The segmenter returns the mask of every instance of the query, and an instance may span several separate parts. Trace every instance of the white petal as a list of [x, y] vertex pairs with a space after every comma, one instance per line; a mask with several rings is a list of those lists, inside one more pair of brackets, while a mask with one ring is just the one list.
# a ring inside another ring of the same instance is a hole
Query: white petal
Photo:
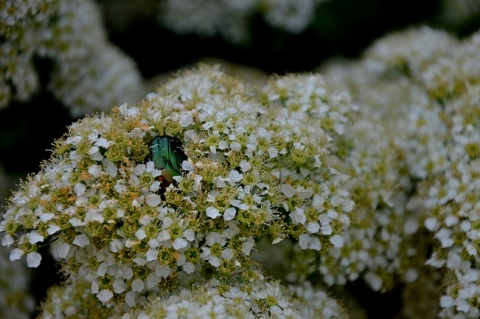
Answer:
[[155, 194], [150, 194], [146, 196], [146, 204], [151, 207], [155, 207], [159, 205], [161, 203], [161, 199], [159, 195]]
[[240, 174], [237, 170], [233, 170], [229, 172], [228, 178], [235, 182], [238, 182], [242, 180], [243, 176], [243, 174]]
[[284, 240], [283, 239], [283, 238], [278, 237], [274, 239], [272, 243], [272, 244], [276, 244]]
[[454, 306], [454, 299], [452, 297], [448, 296], [442, 296], [440, 301], [442, 309], [443, 308], [449, 308]]
[[309, 246], [310, 249], [319, 251], [321, 249], [321, 245], [320, 240], [316, 237], [312, 237], [310, 241]]
[[195, 238], [195, 232], [192, 230], [188, 229], [183, 232], [184, 237], [189, 241], [193, 241]]
[[139, 228], [135, 234], [136, 237], [140, 240], [144, 239], [146, 236], [145, 230], [142, 228], [140, 228], [140, 230]]
[[290, 184], [283, 184], [282, 187], [282, 192], [288, 197], [286, 198], [290, 198], [294, 196], [296, 191]]
[[104, 138], [100, 138], [93, 144], [96, 146], [97, 146], [101, 147], [106, 148], [108, 147], [110, 143]]
[[10, 252], [9, 259], [10, 261], [14, 261], [19, 259], [23, 256], [24, 252], [21, 250], [17, 248], [15, 248]]
[[307, 225], [307, 229], [309, 233], [318, 233], [320, 229], [320, 225], [316, 222], [309, 222]]
[[95, 177], [98, 177], [102, 172], [102, 170], [100, 166], [96, 164], [92, 164], [88, 169], [88, 173], [89, 173]]
[[243, 172], [244, 172], [248, 171], [251, 167], [251, 165], [248, 161], [244, 160], [242, 160], [239, 165]]
[[27, 234], [28, 239], [31, 244], [34, 244], [38, 242], [42, 242], [44, 239], [45, 238], [41, 235], [35, 232], [30, 232], [32, 233]]
[[103, 303], [107, 302], [109, 300], [113, 297], [113, 292], [109, 290], [105, 289], [99, 292], [97, 296], [98, 300], [102, 302]]
[[4, 236], [1, 241], [1, 245], [4, 246], [9, 246], [14, 243], [14, 240], [12, 236], [7, 234], [5, 235]]
[[188, 242], [184, 239], [182, 238], [178, 238], [174, 240], [172, 244], [174, 249], [177, 250], [179, 250], [185, 247], [186, 247]]
[[230, 146], [231, 150], [239, 152], [237, 151], [241, 151], [241, 147], [242, 148], [240, 143], [236, 142], [232, 142]]
[[307, 249], [311, 239], [309, 235], [305, 234], [303, 234], [299, 236], [299, 244], [302, 249]]
[[124, 280], [118, 278], [114, 281], [113, 286], [113, 288], [115, 293], [119, 294], [125, 291], [125, 284]]
[[210, 122], [207, 122], [203, 124], [203, 128], [206, 130], [211, 129], [209, 128], [213, 127], [214, 123], [213, 121], [208, 121]]
[[106, 165], [106, 170], [107, 174], [111, 177], [116, 177], [118, 170], [116, 165], [112, 162], [108, 162], [107, 167]]
[[86, 185], [82, 183], [76, 183], [74, 187], [74, 191], [77, 196], [81, 196], [85, 193], [86, 187]]
[[188, 161], [183, 161], [182, 164], [182, 169], [186, 171], [192, 171], [193, 173], [194, 169], [194, 166]]
[[99, 148], [96, 146], [94, 146], [90, 148], [88, 152], [89, 155], [92, 160], [98, 161], [102, 160], [103, 156], [99, 151]]
[[217, 218], [218, 217], [220, 213], [219, 213], [218, 209], [215, 208], [210, 206], [210, 207], [207, 208], [206, 211], [207, 216], [213, 219]]
[[337, 248], [341, 248], [344, 244], [344, 240], [342, 236], [338, 235], [335, 235], [330, 238], [330, 242]]
[[33, 268], [39, 267], [42, 257], [39, 253], [35, 252], [30, 252], [32, 253], [27, 254], [26, 258], [28, 267]]
[[137, 292], [141, 292], [145, 286], [143, 281], [140, 279], [135, 279], [132, 283], [132, 290]]
[[52, 255], [57, 258], [60, 259], [65, 259], [67, 255], [70, 250], [70, 246], [68, 243], [64, 242], [63, 242], [59, 244], [54, 243], [52, 246]]
[[434, 231], [438, 229], [439, 225], [439, 224], [437, 219], [433, 217], [430, 217], [426, 219], [424, 223], [426, 228], [431, 231]]
[[72, 243], [80, 247], [84, 247], [90, 244], [90, 242], [88, 238], [85, 234], [79, 234], [81, 235], [77, 235]]
[[180, 119], [179, 123], [182, 127], [186, 127], [193, 123], [193, 117], [191, 113], [189, 112], [187, 113], [183, 113], [180, 115]]
[[236, 211], [235, 208], [231, 207], [227, 209], [226, 209], [223, 215], [224, 220], [229, 221], [227, 220], [232, 220], [234, 219], [236, 215]]
[[158, 251], [153, 249], [149, 249], [146, 253], [146, 260], [149, 261], [156, 260], [158, 256], [159, 252]]

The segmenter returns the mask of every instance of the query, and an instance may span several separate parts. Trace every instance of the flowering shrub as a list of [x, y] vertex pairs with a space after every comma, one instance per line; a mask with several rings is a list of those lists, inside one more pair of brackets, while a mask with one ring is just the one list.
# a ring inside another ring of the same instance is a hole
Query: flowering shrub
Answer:
[[[480, 61], [478, 53], [480, 42], [479, 32], [461, 42], [445, 32], [424, 27], [404, 32], [398, 32], [378, 41], [366, 52], [363, 60], [348, 65], [348, 69], [343, 65], [333, 64], [325, 69], [325, 76], [339, 83], [347, 83], [350, 90], [357, 96], [361, 106], [372, 110], [391, 128], [395, 135], [391, 145], [400, 150], [406, 164], [405, 168], [414, 183], [405, 208], [410, 221], [403, 224], [405, 233], [411, 226], [411, 232], [425, 233], [423, 241], [416, 241], [416, 248], [410, 243], [410, 250], [421, 248], [422, 242], [426, 245], [422, 254], [426, 257], [427, 270], [418, 270], [414, 277], [426, 276], [415, 280], [419, 282], [430, 282], [437, 286], [437, 294], [431, 294], [431, 284], [426, 285], [425, 296], [436, 298], [439, 293], [443, 295], [440, 299], [441, 318], [474, 318], [479, 316], [478, 297], [478, 229], [479, 211], [478, 200], [480, 140], [479, 132], [479, 91]], [[434, 269], [440, 269], [444, 279], [429, 275]], [[416, 263], [420, 268], [424, 263]]]
[[[402, 286], [401, 316], [416, 318], [475, 318], [479, 317], [478, 234], [479, 223], [480, 119], [480, 32], [462, 41], [443, 31], [423, 27], [390, 34], [374, 43], [359, 61], [333, 62], [320, 68], [322, 76], [316, 73], [279, 75], [248, 83], [228, 75], [218, 67], [202, 66], [176, 74], [143, 100], [114, 107], [109, 113], [88, 116], [72, 124], [64, 136], [55, 141], [51, 158], [43, 163], [40, 172], [30, 175], [10, 197], [0, 222], [1, 244], [8, 247], [10, 261], [25, 257], [28, 267], [36, 268], [42, 261], [41, 248], [47, 246], [67, 279], [61, 286], [52, 288], [40, 309], [42, 318], [346, 318], [361, 306], [349, 305], [348, 282], [364, 283], [369, 291], [385, 293]], [[331, 287], [335, 300], [324, 292]], [[32, 309], [28, 303], [21, 308], [27, 313]]]
[[27, 101], [39, 90], [40, 83], [34, 61], [38, 57], [54, 61], [54, 66], [48, 86], [58, 100], [70, 109], [72, 116], [78, 117], [94, 111], [104, 110], [114, 104], [137, 100], [142, 91], [142, 80], [140, 74], [132, 60], [108, 42], [96, 4], [92, 1], [65, 0], [60, 1], [54, 0], [43, 1], [33, 0], [7, 0], [0, 7], [0, 36], [2, 40], [0, 47], [0, 109], [6, 107], [12, 100]]
[[[37, 267], [42, 260], [37, 248], [52, 241], [52, 254], [63, 264], [63, 271], [74, 282], [85, 280], [91, 285], [91, 291], [105, 306], [119, 310], [137, 306], [142, 298], [175, 288], [182, 281], [202, 274], [219, 278], [228, 277], [251, 264], [250, 256], [256, 240], [264, 237], [275, 243], [288, 237], [296, 241], [302, 249], [321, 251], [331, 246], [342, 247], [343, 241], [339, 234], [348, 228], [354, 204], [349, 191], [354, 188], [347, 170], [333, 152], [333, 141], [341, 136], [354, 110], [347, 94], [329, 92], [320, 76], [287, 77], [275, 79], [261, 91], [262, 103], [256, 102], [247, 86], [215, 68], [202, 67], [198, 70], [179, 75], [137, 104], [119, 106], [109, 114], [88, 117], [73, 124], [64, 138], [57, 140], [52, 158], [43, 164], [41, 172], [28, 178], [11, 199], [0, 228], [5, 234], [1, 243], [16, 246], [9, 258], [15, 260], [25, 255], [29, 267]], [[181, 162], [182, 172], [166, 189], [162, 183], [163, 171], [152, 162], [151, 143], [155, 136], [179, 137], [188, 160]]]

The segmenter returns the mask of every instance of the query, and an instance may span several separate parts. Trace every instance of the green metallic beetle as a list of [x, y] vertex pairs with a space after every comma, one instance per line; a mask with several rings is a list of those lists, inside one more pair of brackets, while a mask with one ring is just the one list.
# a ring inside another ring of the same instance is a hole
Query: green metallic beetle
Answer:
[[182, 162], [189, 159], [185, 153], [184, 153], [181, 142], [178, 138], [169, 136], [155, 136], [151, 144], [151, 157], [156, 169], [162, 170], [162, 174], [157, 179], [161, 182], [160, 193], [163, 194], [168, 186], [173, 182], [174, 182], [173, 177], [182, 175]]

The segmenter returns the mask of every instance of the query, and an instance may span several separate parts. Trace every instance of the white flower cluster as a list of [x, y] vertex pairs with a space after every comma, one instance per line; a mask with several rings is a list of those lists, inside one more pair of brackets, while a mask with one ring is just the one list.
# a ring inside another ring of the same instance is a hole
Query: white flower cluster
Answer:
[[0, 316], [0, 318], [8, 318], [29, 319], [35, 308], [35, 302], [33, 298], [29, 293], [29, 282], [30, 274], [24, 264], [20, 264], [19, 262], [11, 263], [9, 259], [10, 249], [4, 247], [0, 247], [0, 309], [2, 309]]
[[[405, 170], [413, 183], [411, 187], [412, 193], [405, 208], [407, 218], [402, 223], [403, 229], [399, 233], [403, 241], [411, 232], [416, 233], [409, 248], [421, 260], [419, 251], [429, 259], [416, 265], [418, 269], [404, 272], [405, 279], [423, 276], [428, 272], [421, 268], [438, 268], [448, 273], [442, 279], [445, 289], [439, 303], [442, 309], [440, 318], [475, 318], [479, 316], [478, 299], [480, 295], [480, 281], [478, 272], [480, 215], [479, 197], [480, 177], [480, 88], [478, 80], [480, 76], [480, 32], [460, 42], [447, 33], [424, 27], [393, 34], [376, 42], [366, 53], [362, 61], [341, 66], [337, 65], [325, 68], [326, 76], [335, 80], [337, 84], [346, 83], [358, 100], [362, 108], [373, 110], [394, 135], [392, 145], [401, 152], [401, 158], [405, 163]], [[418, 282], [426, 281], [419, 277]], [[372, 258], [372, 252], [366, 257]]]
[[295, 297], [299, 299], [306, 304], [306, 308], [305, 310], [307, 315], [302, 317], [307, 318], [341, 318], [346, 316], [345, 310], [338, 302], [327, 295], [324, 291], [317, 289], [312, 286], [310, 282], [306, 282], [299, 286], [289, 286], [289, 290], [293, 292]]
[[102, 306], [95, 296], [91, 294], [90, 286], [88, 282], [80, 280], [72, 284], [60, 286], [55, 286], [49, 289], [46, 300], [41, 305], [38, 318], [41, 319], [74, 319], [103, 318], [107, 318], [110, 314], [109, 309]]
[[[315, 10], [324, 0], [252, 0], [232, 1], [224, 0], [220, 1], [206, 0], [166, 0], [161, 2], [160, 19], [168, 28], [180, 33], [195, 33], [206, 36], [213, 36], [219, 34], [230, 41], [238, 43], [248, 38], [250, 32], [248, 19], [254, 15], [260, 13], [269, 25], [293, 33], [299, 33], [305, 30], [311, 21]], [[189, 17], [187, 20], [178, 17]]]
[[[36, 175], [30, 176], [12, 196], [0, 225], [0, 231], [4, 232], [2, 245], [15, 246], [9, 258], [13, 261], [25, 255], [29, 267], [37, 267], [42, 260], [37, 247], [53, 240], [52, 251], [72, 281], [85, 280], [90, 283], [92, 293], [105, 305], [113, 308], [136, 307], [144, 297], [176, 286], [180, 277], [197, 276], [200, 272], [226, 278], [251, 264], [250, 256], [256, 240], [265, 237], [275, 243], [289, 237], [303, 249], [322, 251], [333, 245], [340, 247], [342, 243], [339, 234], [348, 228], [354, 205], [350, 191], [354, 186], [348, 170], [334, 153], [333, 140], [342, 134], [354, 109], [347, 94], [331, 92], [325, 87], [321, 77], [308, 75], [275, 79], [260, 90], [250, 88], [240, 81], [224, 74], [219, 68], [202, 67], [180, 74], [138, 103], [115, 108], [110, 114], [88, 117], [71, 125], [67, 136], [57, 141], [54, 155]], [[169, 168], [156, 166], [160, 156], [170, 163], [175, 161], [184, 152], [186, 160], [178, 164], [176, 176], [168, 184]], [[168, 144], [159, 156], [152, 151], [159, 136]], [[302, 94], [311, 94], [307, 99], [301, 98]]]
[[[28, 292], [30, 275], [26, 266], [19, 262], [11, 263], [9, 257], [11, 249], [0, 247], [0, 308], [2, 311], [0, 318], [23, 318], [28, 319], [33, 311], [35, 306], [35, 302], [33, 298]], [[0, 207], [4, 207], [5, 203], [4, 199], [9, 195], [10, 188], [13, 186], [9, 176], [6, 173], [2, 166], [0, 166]]]
[[143, 310], [124, 315], [121, 319], [139, 318], [143, 319], [180, 318], [190, 319], [201, 318], [236, 318], [240, 319], [269, 318], [287, 319], [314, 318], [322, 319], [333, 318], [347, 318], [344, 309], [322, 292], [317, 292], [310, 287], [297, 288], [295, 292], [300, 299], [293, 298], [291, 293], [277, 282], [265, 280], [259, 273], [256, 278], [245, 282], [238, 282], [238, 278], [229, 279], [228, 283], [213, 279], [202, 285], [197, 285], [192, 289], [183, 289], [179, 292], [167, 298], [163, 298], [152, 302]]
[[4, 39], [0, 46], [0, 107], [6, 107], [13, 100], [26, 101], [39, 89], [39, 81], [34, 62], [36, 56], [54, 61], [49, 88], [58, 99], [69, 108], [73, 116], [78, 116], [103, 109], [119, 103], [134, 101], [140, 97], [142, 81], [141, 76], [133, 61], [108, 42], [97, 6], [93, 1], [65, 0], [67, 1], [9, 0], [0, 8], [0, 16], [5, 23], [0, 24], [0, 36]]

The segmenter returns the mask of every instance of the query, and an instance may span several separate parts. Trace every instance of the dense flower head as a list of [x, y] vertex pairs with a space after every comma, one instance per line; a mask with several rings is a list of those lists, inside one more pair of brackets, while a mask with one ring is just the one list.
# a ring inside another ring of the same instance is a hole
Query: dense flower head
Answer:
[[[410, 177], [413, 192], [408, 200], [405, 211], [411, 216], [409, 225], [416, 225], [418, 234], [423, 234], [424, 239], [416, 242], [416, 249], [424, 250], [426, 269], [439, 268], [447, 274], [441, 279], [444, 289], [438, 303], [442, 309], [439, 314], [441, 318], [473, 318], [479, 315], [478, 302], [480, 282], [478, 278], [478, 227], [479, 213], [478, 200], [480, 168], [479, 159], [479, 89], [480, 61], [478, 53], [480, 44], [478, 32], [461, 41], [444, 32], [425, 27], [395, 33], [377, 41], [366, 53], [363, 60], [349, 64], [348, 69], [337, 64], [326, 68], [326, 78], [335, 79], [338, 86], [346, 82], [362, 107], [373, 109], [386, 125], [396, 133], [393, 145], [400, 151], [405, 162], [404, 170]], [[424, 276], [428, 272], [420, 268], [423, 263], [417, 263], [416, 276]], [[421, 298], [429, 298], [429, 290], [424, 290], [426, 295]], [[417, 282], [424, 282], [426, 278], [418, 278]]]
[[292, 295], [293, 287], [290, 292], [278, 282], [266, 279], [257, 271], [253, 271], [250, 280], [245, 280], [243, 276], [230, 278], [227, 282], [213, 279], [201, 284], [194, 285], [192, 289], [183, 289], [169, 296], [153, 299], [144, 309], [133, 311], [122, 316], [123, 319], [134, 318], [152, 319], [161, 318], [184, 318], [188, 319], [205, 318], [237, 318], [241, 319], [254, 318], [283, 318], [287, 319], [302, 318], [348, 318], [344, 309], [322, 291], [316, 291], [309, 286], [295, 288], [295, 295]]
[[418, 260], [414, 257], [423, 251], [412, 248], [409, 244], [419, 225], [414, 217], [406, 213], [407, 196], [406, 192], [411, 187], [407, 177], [402, 173], [404, 169], [401, 154], [392, 146], [394, 138], [369, 110], [362, 109], [353, 119], [353, 123], [346, 127], [343, 135], [337, 138], [334, 151], [348, 168], [351, 181], [354, 186], [351, 193], [356, 206], [350, 227], [329, 239], [333, 244], [320, 254], [316, 254], [312, 251], [302, 250], [294, 244], [285, 242], [279, 244], [273, 249], [263, 242], [259, 244], [254, 259], [262, 263], [266, 269], [282, 279], [292, 283], [305, 282], [313, 275], [318, 276], [328, 285], [344, 285], [348, 282], [362, 278], [372, 289], [385, 291], [394, 288], [399, 277], [404, 281], [412, 281], [417, 278], [414, 266]]
[[[353, 109], [344, 94], [329, 96], [325, 89], [319, 89], [318, 98], [301, 102], [310, 104], [307, 116], [272, 103], [277, 99], [273, 93], [263, 105], [254, 99], [255, 91], [236, 79], [225, 75], [219, 68], [202, 67], [180, 74], [138, 103], [117, 107], [111, 113], [88, 117], [71, 125], [67, 134], [55, 143], [54, 154], [38, 174], [30, 176], [11, 197], [0, 227], [4, 234], [2, 244], [16, 246], [9, 258], [14, 261], [25, 254], [29, 267], [36, 267], [42, 260], [37, 248], [50, 242], [53, 255], [63, 263], [64, 272], [74, 281], [81, 278], [91, 283], [91, 290], [104, 305], [125, 304], [133, 308], [142, 295], [175, 287], [180, 277], [200, 273], [228, 276], [250, 263], [250, 255], [257, 239], [267, 237], [275, 243], [289, 237], [302, 248], [318, 251], [339, 243], [334, 236], [348, 228], [354, 203], [349, 191], [353, 186], [346, 169], [332, 152], [331, 138], [340, 134]], [[170, 182], [168, 167], [156, 167], [153, 151], [160, 137], [169, 144], [170, 152], [184, 153], [185, 158]], [[306, 76], [287, 80], [309, 83], [314, 79], [321, 84], [321, 78]], [[331, 116], [325, 129], [315, 130], [327, 116]], [[174, 137], [180, 142], [174, 149]], [[267, 85], [265, 92], [273, 90]]]
[[94, 111], [103, 110], [111, 105], [136, 100], [142, 92], [141, 76], [132, 60], [108, 42], [106, 33], [103, 28], [99, 10], [94, 1], [65, 0], [67, 1], [9, 0], [0, 9], [0, 36], [4, 39], [0, 46], [0, 108], [6, 107], [13, 100], [24, 102], [29, 100], [39, 87], [39, 80], [34, 64], [34, 57], [50, 59], [54, 62], [49, 87], [53, 94], [70, 109], [72, 115], [77, 117]]

